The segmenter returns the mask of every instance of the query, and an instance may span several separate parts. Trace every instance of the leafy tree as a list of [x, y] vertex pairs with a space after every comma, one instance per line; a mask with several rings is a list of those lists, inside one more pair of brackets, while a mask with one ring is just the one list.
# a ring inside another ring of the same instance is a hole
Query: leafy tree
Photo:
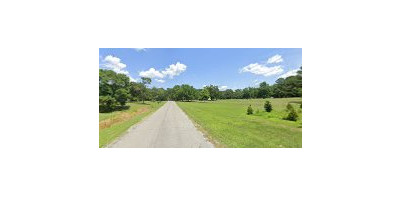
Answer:
[[182, 88], [178, 85], [176, 85], [172, 88], [171, 92], [172, 100], [182, 100], [182, 95], [180, 89]]
[[264, 105], [264, 107], [267, 112], [271, 112], [272, 110], [272, 106], [270, 102], [271, 101], [266, 101]]
[[120, 103], [121, 106], [124, 106], [126, 103], [130, 95], [129, 94], [128, 90], [124, 89], [118, 89], [115, 93], [115, 98], [118, 103]]
[[273, 86], [273, 97], [281, 98], [284, 97], [301, 97], [302, 95], [302, 68], [301, 66], [299, 71], [298, 71], [296, 76], [290, 76], [286, 78], [279, 78], [275, 83]]
[[149, 91], [147, 87], [145, 86], [151, 84], [151, 79], [149, 78], [142, 77], [141, 80], [141, 84], [140, 82], [138, 86], [140, 90], [139, 93], [139, 95], [138, 96], [143, 103], [144, 103], [145, 100], [148, 99], [149, 95]]
[[237, 99], [242, 99], [243, 97], [243, 91], [240, 89], [236, 89], [234, 93], [234, 98]]
[[234, 97], [234, 91], [231, 89], [227, 89], [225, 92], [225, 99], [233, 99]]
[[178, 94], [181, 100], [187, 100], [185, 101], [195, 100], [193, 99], [197, 98], [197, 91], [193, 88], [194, 87], [186, 84], [184, 84], [182, 85], [181, 86]]
[[242, 92], [243, 92], [242, 97], [244, 99], [249, 99], [250, 97], [250, 92], [249, 88], [244, 88]]
[[260, 82], [258, 94], [258, 98], [267, 98], [271, 96], [271, 89], [269, 85], [265, 82], [262, 82], [261, 84]]
[[151, 78], [141, 77], [142, 84], [147, 85], [151, 84], [152, 81]]
[[99, 69], [99, 94], [100, 96], [104, 96], [108, 95], [112, 96], [115, 94], [116, 90], [123, 88], [128, 89], [130, 84], [129, 83], [129, 77], [123, 74], [118, 74], [111, 70], [109, 70]]
[[166, 101], [167, 99], [167, 95], [166, 90], [165, 90], [162, 88], [156, 88], [155, 100], [158, 101]]
[[109, 112], [113, 111], [116, 107], [116, 103], [117, 103], [115, 99], [109, 95], [105, 96], [99, 96], [99, 108], [100, 112]]
[[201, 90], [200, 94], [199, 99], [204, 101], [209, 99], [210, 98], [210, 94], [208, 90], [208, 89], [205, 88]]
[[218, 86], [211, 85], [209, 86], [204, 87], [209, 91], [211, 100], [217, 100], [219, 97], [219, 90]]
[[130, 96], [129, 97], [129, 92], [130, 86], [129, 77], [124, 74], [119, 74], [111, 70], [99, 69], [99, 106], [100, 112], [109, 112], [116, 109], [117, 101], [121, 106], [125, 105], [127, 100]]
[[253, 114], [253, 110], [251, 106], [252, 105], [249, 105], [247, 111], [247, 115]]
[[249, 94], [250, 98], [257, 98], [258, 92], [258, 88], [250, 87], [249, 88]]

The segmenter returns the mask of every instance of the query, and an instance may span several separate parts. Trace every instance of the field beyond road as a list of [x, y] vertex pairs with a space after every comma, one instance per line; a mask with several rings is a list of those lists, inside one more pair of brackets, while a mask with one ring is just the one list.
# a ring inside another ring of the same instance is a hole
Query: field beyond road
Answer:
[[[202, 102], [177, 102], [180, 108], [186, 112], [189, 117], [197, 123], [206, 134], [210, 140], [215, 142], [217, 147], [242, 147], [240, 148], [252, 147], [287, 148], [291, 147], [298, 148], [302, 148], [302, 118], [300, 105], [302, 98], [276, 98], [274, 99], [242, 99], [222, 100]], [[286, 106], [290, 102], [299, 116], [297, 121], [290, 121], [282, 119], [287, 115]], [[270, 101], [273, 107], [272, 113], [265, 112], [263, 107], [266, 100]], [[255, 114], [249, 115], [246, 114], [247, 107], [251, 104]]]
[[99, 147], [103, 147], [112, 142], [134, 124], [138, 122], [148, 115], [155, 111], [162, 106], [166, 102], [155, 103], [157, 102], [145, 102], [145, 104], [139, 103], [127, 103], [128, 109], [106, 113], [99, 113]]

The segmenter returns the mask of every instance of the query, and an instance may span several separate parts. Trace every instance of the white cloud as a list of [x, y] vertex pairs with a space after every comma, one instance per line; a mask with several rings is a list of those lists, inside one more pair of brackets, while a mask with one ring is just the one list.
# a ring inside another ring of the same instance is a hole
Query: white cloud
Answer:
[[130, 82], [138, 82], [139, 80], [140, 79], [135, 79], [130, 76], [129, 75]]
[[277, 54], [278, 55], [271, 56], [273, 57], [268, 58], [267, 63], [267, 64], [278, 63], [283, 62], [282, 56]]
[[172, 79], [174, 76], [178, 76], [179, 75], [186, 70], [187, 66], [186, 65], [179, 62], [175, 63], [177, 64], [171, 64], [169, 67], [162, 71], [163, 75], [168, 76]]
[[146, 51], [148, 49], [144, 48], [134, 48], [134, 50], [136, 50], [138, 52], [142, 51]]
[[280, 65], [271, 67], [268, 67], [264, 65], [256, 63], [254, 63], [244, 67], [240, 70], [240, 73], [245, 72], [249, 72], [258, 75], [269, 76], [279, 74], [283, 72], [283, 70], [281, 66]]
[[164, 83], [166, 81], [161, 79], [160, 79], [156, 79], [154, 80], [160, 83]]
[[222, 91], [223, 91], [227, 90], [228, 86], [219, 86], [219, 90]]
[[278, 77], [279, 78], [286, 78], [290, 76], [296, 76], [297, 75], [297, 71], [301, 70], [299, 69], [293, 69], [295, 70], [291, 70]]
[[144, 77], [153, 78], [157, 77], [158, 78], [162, 78], [165, 76], [162, 73], [153, 68], [148, 69], [150, 70], [145, 71], [141, 71], [139, 74], [139, 76]]
[[177, 64], [172, 64], [167, 68], [161, 71], [159, 71], [153, 68], [148, 69], [150, 70], [145, 71], [141, 71], [139, 74], [139, 76], [143, 77], [154, 78], [163, 78], [167, 76], [171, 79], [175, 76], [177, 76], [179, 75], [186, 70], [187, 66], [186, 65], [179, 62], [175, 63]]
[[113, 55], [109, 55], [105, 57], [103, 61], [104, 62], [103, 66], [109, 69], [111, 69], [118, 73], [121, 73], [119, 72], [123, 70], [122, 69], [126, 68], [126, 64], [122, 63], [120, 59], [120, 58], [112, 56]]
[[[108, 55], [102, 60], [102, 64], [99, 65], [107, 69], [112, 70], [117, 73], [124, 74], [131, 78], [128, 71], [127, 70], [123, 70], [128, 66], [126, 64], [122, 63], [120, 58], [110, 55]], [[101, 59], [101, 56], [100, 57]]]

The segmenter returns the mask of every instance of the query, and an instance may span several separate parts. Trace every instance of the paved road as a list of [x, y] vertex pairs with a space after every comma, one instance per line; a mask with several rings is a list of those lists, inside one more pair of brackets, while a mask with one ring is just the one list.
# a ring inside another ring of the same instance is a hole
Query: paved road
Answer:
[[211, 148], [214, 146], [204, 138], [201, 132], [196, 129], [196, 128], [184, 112], [178, 107], [176, 103], [172, 101], [169, 101], [149, 117], [140, 123], [129, 129], [128, 133], [123, 136], [108, 147], [118, 148], [143, 147], [141, 148], [153, 147], [158, 148], [171, 147], [184, 147], [188, 148], [192, 147]]

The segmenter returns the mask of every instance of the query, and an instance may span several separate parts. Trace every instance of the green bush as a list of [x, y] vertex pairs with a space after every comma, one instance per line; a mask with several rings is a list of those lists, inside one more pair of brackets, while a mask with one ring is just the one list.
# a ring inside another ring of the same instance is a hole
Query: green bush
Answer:
[[271, 101], [266, 101], [264, 105], [264, 107], [267, 112], [271, 112], [272, 110], [272, 106], [270, 102]]
[[108, 95], [106, 96], [100, 96], [99, 99], [99, 111], [102, 112], [108, 112], [113, 111], [116, 107], [117, 103], [115, 99], [112, 97]]
[[294, 110], [293, 106], [289, 103], [288, 103], [286, 107], [286, 109], [290, 112], [292, 110]]
[[288, 120], [292, 121], [296, 121], [298, 117], [298, 115], [294, 109], [292, 108], [291, 108], [288, 114], [285, 119]]
[[250, 104], [247, 110], [247, 115], [253, 114], [253, 110]]

